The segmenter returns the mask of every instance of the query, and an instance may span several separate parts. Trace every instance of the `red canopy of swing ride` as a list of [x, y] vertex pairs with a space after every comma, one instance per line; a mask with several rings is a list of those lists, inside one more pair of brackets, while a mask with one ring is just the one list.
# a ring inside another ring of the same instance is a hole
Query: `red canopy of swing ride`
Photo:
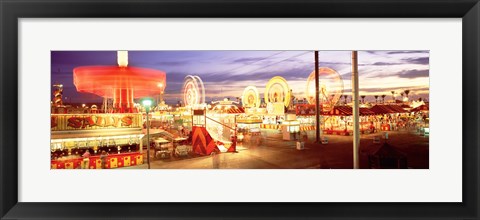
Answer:
[[158, 94], [164, 90], [166, 85], [166, 73], [162, 71], [151, 69], [135, 67], [105, 66], [84, 66], [82, 67], [78, 67], [73, 70], [74, 85], [76, 86], [78, 92], [92, 93], [105, 98], [113, 98], [115, 112], [133, 112], [133, 99], [151, 96]]

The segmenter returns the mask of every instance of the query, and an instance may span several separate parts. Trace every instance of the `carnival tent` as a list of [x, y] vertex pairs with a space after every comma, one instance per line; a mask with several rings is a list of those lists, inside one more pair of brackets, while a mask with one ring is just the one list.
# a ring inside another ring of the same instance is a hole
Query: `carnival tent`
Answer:
[[411, 110], [412, 112], [425, 111], [429, 111], [429, 106], [424, 104], [424, 105], [419, 106]]
[[385, 114], [402, 113], [407, 113], [407, 111], [400, 106], [396, 105], [376, 105], [369, 109], [374, 112], [376, 113], [374, 114]]
[[[328, 112], [322, 113], [322, 115], [341, 116], [350, 116], [353, 114], [353, 110], [352, 107], [348, 106], [335, 106], [332, 110]], [[372, 111], [367, 108], [359, 108], [359, 114], [360, 116], [373, 115], [376, 113]]]
[[398, 105], [387, 105], [385, 106], [391, 109], [396, 113], [407, 113], [407, 111], [400, 106]]

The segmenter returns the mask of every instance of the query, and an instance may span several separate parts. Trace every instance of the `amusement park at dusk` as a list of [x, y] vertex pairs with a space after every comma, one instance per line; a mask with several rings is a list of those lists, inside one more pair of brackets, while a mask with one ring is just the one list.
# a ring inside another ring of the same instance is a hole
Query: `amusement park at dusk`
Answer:
[[51, 169], [429, 169], [429, 51], [420, 50], [362, 51], [178, 51], [51, 51]]

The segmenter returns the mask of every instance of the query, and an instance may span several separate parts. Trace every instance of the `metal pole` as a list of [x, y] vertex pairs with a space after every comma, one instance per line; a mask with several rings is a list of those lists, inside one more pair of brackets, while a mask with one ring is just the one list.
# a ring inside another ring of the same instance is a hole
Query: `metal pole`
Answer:
[[359, 89], [358, 66], [357, 51], [352, 51], [352, 88], [353, 110], [353, 119], [354, 123], [353, 144], [353, 159], [354, 169], [359, 169], [359, 157], [360, 137], [359, 114]]
[[318, 55], [318, 51], [316, 51], [314, 52], [315, 56], [315, 107], [316, 113], [315, 115], [316, 127], [315, 131], [316, 143], [320, 143], [320, 114], [321, 108], [320, 110], [319, 91], [319, 66]]
[[147, 159], [148, 169], [150, 169], [150, 149], [149, 128], [149, 107], [147, 107], [146, 110], [146, 120], [147, 136]]
[[236, 153], [237, 138], [237, 115], [235, 115], [234, 118], [234, 129], [235, 127], [234, 132], [234, 138], [235, 144], [234, 142], [235, 146], [235, 151]]

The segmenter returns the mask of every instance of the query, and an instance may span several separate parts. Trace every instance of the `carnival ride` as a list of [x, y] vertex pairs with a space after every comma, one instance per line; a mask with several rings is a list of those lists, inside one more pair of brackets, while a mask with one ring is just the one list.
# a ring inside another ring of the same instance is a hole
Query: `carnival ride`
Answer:
[[247, 86], [244, 90], [242, 96], [242, 106], [246, 108], [259, 108], [260, 106], [260, 96], [258, 90], [255, 86]]
[[[183, 99], [186, 109], [193, 110], [195, 118], [195, 112], [200, 112], [204, 115], [204, 120], [198, 120], [196, 125], [192, 125], [193, 139], [193, 149], [196, 153], [203, 154], [210, 154], [214, 151], [218, 150], [224, 152], [229, 151], [234, 142], [232, 138], [235, 134], [235, 121], [234, 114], [243, 112], [232, 102], [227, 100], [215, 102], [211, 102], [214, 106], [208, 109], [205, 100], [205, 88], [203, 82], [199, 76], [189, 75], [185, 77], [182, 89], [183, 95]], [[198, 123], [200, 121], [203, 123]]]
[[259, 133], [260, 129], [260, 125], [262, 121], [261, 115], [264, 113], [260, 107], [261, 103], [260, 96], [258, 90], [255, 86], [247, 86], [244, 90], [242, 96], [242, 105], [244, 109], [244, 114], [237, 115], [236, 119], [238, 130], [240, 131], [240, 135], [239, 140], [242, 139], [244, 133]]
[[[343, 81], [340, 75], [334, 70], [330, 68], [326, 67], [320, 67], [319, 70], [319, 98], [322, 110], [325, 111], [329, 111], [337, 104], [341, 97], [343, 93], [344, 86]], [[313, 105], [316, 103], [315, 98], [315, 71], [310, 73], [307, 81], [305, 93], [308, 103]]]
[[63, 92], [63, 85], [61, 84], [54, 84], [53, 87], [54, 87], [53, 94], [54, 95], [53, 104], [57, 107], [63, 106], [62, 96]]
[[287, 82], [286, 79], [280, 76], [275, 76], [269, 80], [266, 86], [264, 97], [266, 103], [284, 103], [285, 107], [288, 107], [290, 103], [291, 99], [291, 92]]
[[134, 105], [134, 98], [141, 98], [158, 94], [162, 88], [157, 85], [166, 85], [166, 73], [159, 70], [135, 67], [128, 66], [128, 53], [125, 51], [118, 51], [118, 66], [86, 66], [78, 67], [73, 70], [74, 85], [76, 86], [78, 92], [92, 93], [105, 98], [113, 98], [113, 107], [115, 113], [121, 113], [136, 112]]
[[199, 108], [200, 106], [205, 104], [205, 90], [203, 82], [199, 76], [197, 76], [187, 75], [184, 80], [184, 83], [182, 88], [183, 94], [183, 100], [186, 107], [193, 108]]

